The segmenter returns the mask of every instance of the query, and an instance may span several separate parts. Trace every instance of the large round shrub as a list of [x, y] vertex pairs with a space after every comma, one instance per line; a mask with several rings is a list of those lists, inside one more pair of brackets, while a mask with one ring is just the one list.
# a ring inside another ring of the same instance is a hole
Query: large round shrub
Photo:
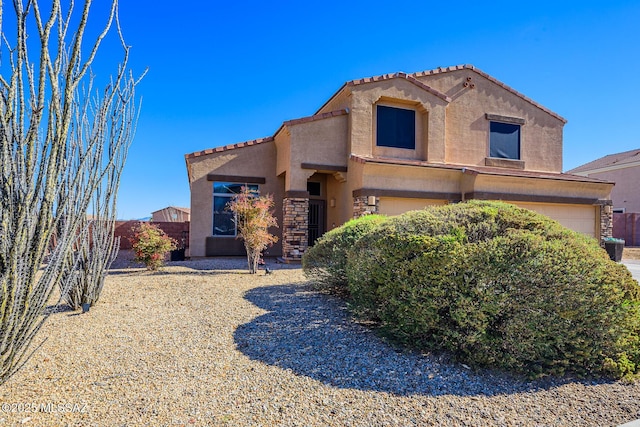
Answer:
[[384, 331], [398, 340], [416, 347], [449, 351], [465, 363], [504, 368], [534, 376], [570, 372], [581, 374], [608, 374], [618, 377], [635, 373], [640, 363], [640, 288], [625, 267], [611, 261], [595, 240], [569, 230], [541, 215], [503, 203], [474, 201], [412, 212], [390, 219], [358, 240], [349, 252], [347, 269], [350, 292], [356, 312], [379, 322]]
[[351, 220], [341, 226], [326, 233], [305, 253], [302, 259], [302, 265], [305, 275], [315, 284], [318, 289], [340, 294], [345, 293], [347, 284], [346, 266], [347, 252], [355, 243], [361, 237], [386, 220], [387, 217], [379, 215], [367, 215]]

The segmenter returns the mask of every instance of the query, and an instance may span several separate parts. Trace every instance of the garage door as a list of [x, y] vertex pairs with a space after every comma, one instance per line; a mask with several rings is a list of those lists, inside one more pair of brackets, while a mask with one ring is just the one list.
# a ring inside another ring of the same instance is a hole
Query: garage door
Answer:
[[447, 203], [445, 200], [429, 199], [398, 198], [389, 197], [381, 197], [379, 203], [379, 213], [390, 216], [398, 215], [411, 210], [421, 210], [428, 206], [439, 205], [443, 205]]
[[538, 212], [551, 218], [557, 221], [566, 227], [578, 232], [594, 237], [597, 237], [597, 223], [596, 218], [597, 206], [551, 204], [535, 203], [529, 203], [513, 202], [515, 205]]

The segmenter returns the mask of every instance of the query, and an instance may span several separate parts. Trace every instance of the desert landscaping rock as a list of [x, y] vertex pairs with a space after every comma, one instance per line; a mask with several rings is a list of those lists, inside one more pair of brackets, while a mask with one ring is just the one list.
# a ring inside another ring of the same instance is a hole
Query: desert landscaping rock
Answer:
[[0, 425], [51, 426], [200, 426], [219, 425], [242, 426], [513, 426], [615, 426], [640, 418], [640, 384], [574, 379], [549, 379], [532, 382], [495, 372], [479, 372], [436, 355], [425, 355], [395, 349], [362, 325], [353, 322], [342, 300], [313, 292], [296, 266], [268, 263], [274, 274], [249, 275], [243, 259], [213, 259], [170, 263], [162, 270], [153, 274], [123, 261], [115, 265], [108, 278], [100, 300], [88, 313], [62, 311], [52, 314], [35, 341], [45, 340], [22, 369], [0, 388]]

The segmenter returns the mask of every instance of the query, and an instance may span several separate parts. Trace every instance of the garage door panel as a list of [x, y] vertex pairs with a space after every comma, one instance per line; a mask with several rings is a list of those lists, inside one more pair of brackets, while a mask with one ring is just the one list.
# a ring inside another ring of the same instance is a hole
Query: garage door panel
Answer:
[[597, 235], [597, 226], [596, 215], [597, 209], [595, 206], [550, 204], [524, 203], [515, 202], [515, 205], [535, 211], [551, 218], [557, 221], [564, 226], [578, 232], [594, 237]]
[[[592, 237], [596, 237], [598, 228], [597, 213], [597, 207], [589, 205], [572, 205], [518, 202], [514, 202], [504, 201], [539, 213], [549, 217], [557, 221], [565, 227]], [[379, 213], [390, 216], [398, 215], [408, 211], [423, 209], [428, 206], [447, 204], [447, 201], [434, 199], [414, 199], [385, 197], [381, 197], [379, 201]]]

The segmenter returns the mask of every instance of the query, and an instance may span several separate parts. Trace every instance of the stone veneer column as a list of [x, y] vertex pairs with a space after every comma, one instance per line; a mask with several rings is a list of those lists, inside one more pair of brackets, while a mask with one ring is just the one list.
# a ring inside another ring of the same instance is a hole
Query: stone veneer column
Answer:
[[308, 246], [308, 222], [309, 202], [309, 198], [284, 198], [283, 203], [283, 240], [282, 244], [283, 252], [283, 259], [286, 261], [300, 261]]
[[600, 245], [604, 247], [604, 238], [609, 237], [613, 237], [613, 217], [612, 200], [605, 200], [601, 202], [599, 207], [600, 215]]
[[359, 196], [353, 198], [353, 218], [358, 218], [364, 215], [373, 214], [379, 214], [379, 197], [375, 197], [375, 205], [368, 205], [368, 196]]

